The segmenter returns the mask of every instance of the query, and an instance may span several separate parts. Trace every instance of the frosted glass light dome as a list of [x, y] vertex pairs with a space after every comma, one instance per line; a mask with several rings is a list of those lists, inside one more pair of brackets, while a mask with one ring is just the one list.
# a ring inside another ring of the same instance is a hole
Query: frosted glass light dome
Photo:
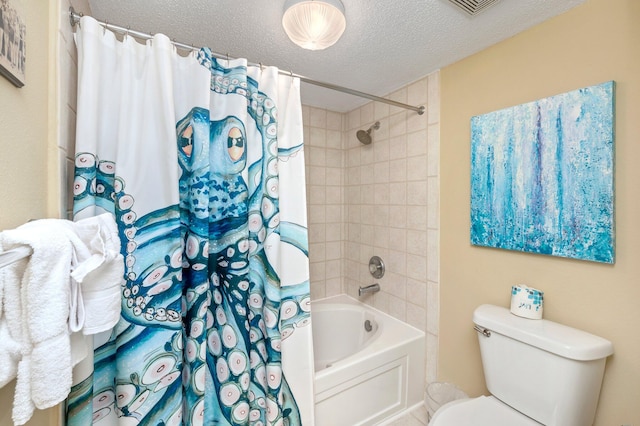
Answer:
[[282, 24], [289, 38], [300, 47], [310, 50], [321, 50], [331, 46], [336, 43], [343, 33], [346, 27], [346, 20], [344, 14], [344, 8], [340, 0], [287, 0], [285, 3]]

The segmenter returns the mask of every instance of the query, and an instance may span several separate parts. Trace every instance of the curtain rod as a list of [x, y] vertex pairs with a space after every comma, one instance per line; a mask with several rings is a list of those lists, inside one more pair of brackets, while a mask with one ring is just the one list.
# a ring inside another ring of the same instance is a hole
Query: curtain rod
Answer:
[[[319, 81], [291, 72], [279, 70], [280, 74], [298, 78], [302, 81], [310, 84], [341, 92], [375, 101], [384, 103], [398, 107], [415, 111], [420, 115], [424, 114], [425, 106], [414, 106], [373, 95], [353, 89], [325, 82]], [[123, 34], [127, 34], [140, 39], [148, 40], [153, 38], [152, 34], [142, 32], [129, 29], [106, 22], [99, 21], [97, 22], [106, 29]], [[74, 8], [70, 6], [69, 11], [70, 23], [73, 28], [84, 15], [80, 13], [75, 12]], [[178, 48], [189, 50], [199, 50], [199, 47], [178, 42], [172, 40], [172, 44]], [[212, 56], [219, 59], [237, 59], [218, 53], [212, 52]], [[261, 66], [261, 64], [251, 63], [247, 64], [254, 66]]]

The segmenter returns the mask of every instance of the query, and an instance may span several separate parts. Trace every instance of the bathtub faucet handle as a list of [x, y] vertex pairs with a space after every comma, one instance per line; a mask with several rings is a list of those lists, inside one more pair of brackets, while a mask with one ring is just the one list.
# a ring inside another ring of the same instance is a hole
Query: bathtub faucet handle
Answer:
[[361, 297], [363, 294], [368, 293], [374, 293], [380, 291], [380, 286], [378, 283], [374, 283], [374, 284], [363, 287], [361, 285], [359, 288], [358, 295]]

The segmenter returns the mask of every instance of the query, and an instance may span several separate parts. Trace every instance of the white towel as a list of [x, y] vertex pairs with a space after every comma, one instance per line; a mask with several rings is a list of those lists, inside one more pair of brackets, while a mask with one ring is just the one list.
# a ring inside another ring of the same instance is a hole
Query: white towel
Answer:
[[[0, 387], [4, 386], [17, 376], [18, 363], [21, 358], [21, 328], [20, 283], [21, 277], [27, 262], [25, 258], [0, 269]], [[0, 237], [0, 251], [4, 251], [2, 244], [2, 240]]]
[[[90, 334], [107, 330], [114, 326], [120, 317], [120, 293], [123, 280], [124, 264], [115, 222], [109, 213], [99, 216], [85, 219], [76, 223], [64, 220], [47, 219], [30, 222], [16, 229], [0, 233], [0, 243], [5, 251], [21, 245], [31, 246], [33, 253], [28, 261], [21, 261], [3, 269], [6, 274], [0, 276], [0, 287], [3, 283], [3, 314], [0, 318], [0, 337], [4, 331], [15, 339], [8, 339], [6, 344], [0, 343], [0, 353], [13, 354], [10, 344], [16, 340], [20, 350], [19, 364], [15, 366], [16, 356], [0, 357], [0, 364], [6, 362], [7, 366], [0, 365], [0, 379], [17, 374], [16, 392], [14, 398], [13, 421], [18, 425], [26, 423], [32, 415], [34, 407], [44, 409], [60, 403], [68, 396], [72, 381], [72, 367], [86, 355], [86, 346], [83, 342], [74, 352], [70, 342], [85, 341], [69, 334], [75, 331]], [[15, 288], [19, 280], [19, 290], [17, 295]]]
[[[9, 249], [22, 245], [29, 245], [34, 250], [24, 269], [21, 279], [20, 297], [22, 342], [21, 347], [22, 358], [19, 364], [14, 399], [13, 419], [15, 424], [22, 425], [32, 417], [34, 405], [40, 408], [47, 408], [58, 404], [67, 397], [71, 384], [71, 360], [68, 328], [70, 276], [72, 249], [65, 232], [56, 220], [42, 220], [28, 223], [14, 230], [4, 231], [2, 235], [3, 247]], [[6, 303], [5, 309], [10, 309], [12, 304]]]
[[120, 251], [120, 243], [117, 226], [111, 214], [106, 213], [101, 215], [81, 220], [73, 224], [73, 232], [70, 237], [77, 236], [82, 243], [76, 247], [77, 241], [73, 239], [78, 264], [74, 266], [71, 275], [74, 280], [79, 283], [84, 307], [84, 321], [82, 330], [85, 335], [98, 333], [109, 330], [119, 321], [121, 310], [121, 287], [124, 283], [124, 259]]

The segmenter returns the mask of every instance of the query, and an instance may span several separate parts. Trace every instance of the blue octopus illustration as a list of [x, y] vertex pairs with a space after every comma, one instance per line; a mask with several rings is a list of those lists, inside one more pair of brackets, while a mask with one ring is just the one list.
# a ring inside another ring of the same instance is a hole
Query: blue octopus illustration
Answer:
[[301, 420], [294, 397], [282, 372], [280, 342], [310, 322], [309, 281], [283, 287], [266, 253], [265, 242], [276, 232], [282, 241], [307, 254], [306, 229], [299, 225], [280, 221], [277, 162], [302, 149], [302, 145], [286, 150], [278, 150], [275, 102], [262, 93], [242, 69], [222, 69], [205, 48], [200, 53], [201, 63], [212, 70], [212, 93], [241, 95], [247, 99], [247, 112], [258, 131], [261, 142], [257, 149], [247, 146], [247, 128], [236, 115], [212, 122], [208, 109], [194, 108], [176, 124], [177, 160], [180, 171], [178, 203], [138, 217], [135, 210], [135, 194], [126, 192], [126, 182], [116, 174], [117, 162], [101, 160], [93, 152], [77, 153], [74, 189], [74, 213], [93, 205], [114, 213], [118, 225], [125, 262], [126, 282], [122, 289], [122, 315], [109, 340], [94, 351], [94, 375], [73, 388], [68, 403], [68, 424], [86, 426], [108, 416], [126, 417], [146, 425], [301, 425]]

